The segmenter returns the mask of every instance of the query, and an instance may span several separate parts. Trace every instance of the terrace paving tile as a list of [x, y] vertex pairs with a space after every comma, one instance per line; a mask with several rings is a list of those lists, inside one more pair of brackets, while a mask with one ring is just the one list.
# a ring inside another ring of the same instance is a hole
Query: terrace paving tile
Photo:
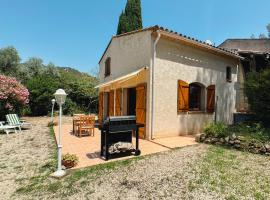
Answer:
[[[63, 144], [62, 153], [64, 154], [68, 153], [77, 155], [79, 159], [79, 164], [74, 168], [81, 168], [109, 162], [117, 160], [121, 160], [131, 158], [135, 156], [129, 156], [115, 159], [111, 159], [108, 161], [106, 161], [100, 157], [100, 131], [97, 129], [95, 129], [95, 136], [90, 136], [78, 137], [72, 134], [72, 125], [68, 124], [62, 124], [62, 146]], [[147, 155], [151, 154], [170, 150], [174, 148], [187, 146], [196, 144], [194, 137], [184, 136], [177, 136], [179, 137], [158, 138], [160, 139], [149, 140], [139, 139], [139, 147], [141, 151], [141, 155]], [[55, 137], [58, 143], [58, 126], [54, 126]], [[135, 142], [135, 139], [132, 140]]]

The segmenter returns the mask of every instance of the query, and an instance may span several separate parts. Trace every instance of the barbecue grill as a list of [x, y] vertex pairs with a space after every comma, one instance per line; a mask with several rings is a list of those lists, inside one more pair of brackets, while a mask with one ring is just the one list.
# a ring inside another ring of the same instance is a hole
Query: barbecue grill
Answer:
[[[116, 157], [127, 156], [132, 154], [136, 155], [140, 155], [138, 129], [144, 125], [138, 124], [136, 124], [136, 117], [134, 116], [118, 116], [116, 117], [108, 117], [103, 123], [99, 125], [99, 129], [101, 130], [101, 157], [102, 157], [106, 160]], [[136, 144], [135, 149], [132, 145], [132, 137], [134, 133], [136, 140]], [[128, 146], [130, 148], [125, 148], [119, 147], [122, 143], [124, 146]], [[114, 150], [117, 149], [117, 151], [113, 152], [111, 151]], [[118, 147], [120, 148], [118, 150], [117, 147]]]

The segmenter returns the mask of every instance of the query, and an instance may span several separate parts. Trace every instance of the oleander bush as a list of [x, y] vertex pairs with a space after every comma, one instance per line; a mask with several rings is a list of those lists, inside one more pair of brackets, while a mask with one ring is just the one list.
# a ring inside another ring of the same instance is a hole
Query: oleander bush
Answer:
[[5, 119], [5, 115], [9, 113], [15, 113], [20, 114], [29, 102], [29, 94], [28, 89], [15, 79], [15, 78], [2, 75], [0, 75], [0, 118], [1, 120]]

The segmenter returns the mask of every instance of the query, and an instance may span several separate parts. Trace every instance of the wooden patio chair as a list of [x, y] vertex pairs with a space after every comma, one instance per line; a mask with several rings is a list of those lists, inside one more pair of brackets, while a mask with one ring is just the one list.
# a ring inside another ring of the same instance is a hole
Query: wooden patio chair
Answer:
[[79, 128], [78, 130], [79, 126], [80, 117], [85, 116], [85, 114], [84, 114], [73, 114], [73, 134], [77, 136], [78, 134]]
[[82, 137], [83, 133], [85, 136], [85, 133], [90, 136], [94, 136], [95, 132], [94, 127], [95, 121], [95, 117], [91, 116], [81, 116], [79, 122], [78, 120], [79, 128], [78, 126], [79, 132], [79, 137]]

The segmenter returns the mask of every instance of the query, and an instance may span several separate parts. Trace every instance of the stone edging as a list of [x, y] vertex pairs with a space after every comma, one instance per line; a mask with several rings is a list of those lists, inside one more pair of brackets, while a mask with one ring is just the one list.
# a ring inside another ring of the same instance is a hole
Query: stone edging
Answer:
[[237, 149], [241, 150], [246, 151], [257, 154], [270, 155], [270, 141], [269, 143], [265, 143], [258, 141], [253, 140], [249, 141], [245, 139], [246, 138], [242, 136], [238, 136], [234, 134], [230, 135], [232, 136], [222, 137], [216, 137], [207, 135], [203, 133], [201, 134], [197, 134], [195, 139], [196, 141], [197, 142], [209, 144], [219, 145], [228, 146]]

